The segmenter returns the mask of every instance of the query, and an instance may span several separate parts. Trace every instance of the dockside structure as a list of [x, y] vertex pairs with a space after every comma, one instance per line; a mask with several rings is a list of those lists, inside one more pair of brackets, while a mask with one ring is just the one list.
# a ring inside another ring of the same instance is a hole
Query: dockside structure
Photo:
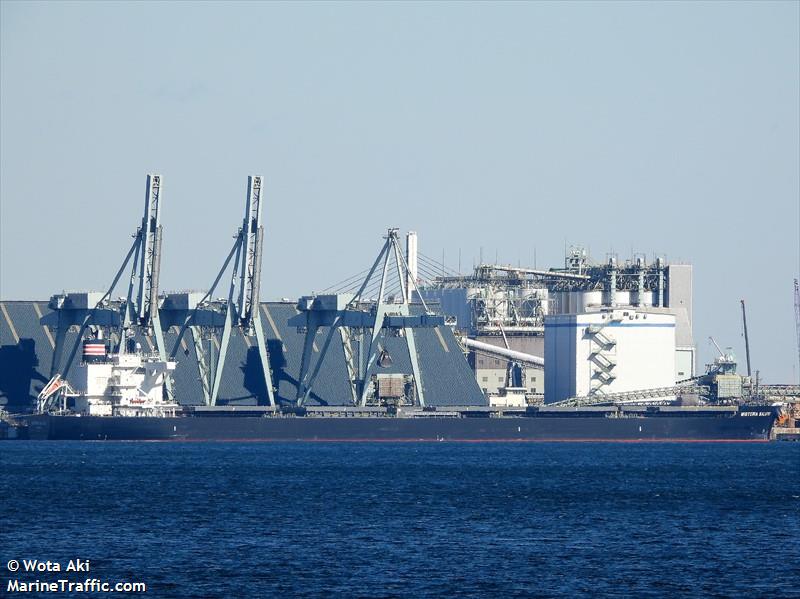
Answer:
[[[37, 395], [48, 381], [58, 323], [58, 314], [44, 301], [0, 301], [0, 406], [12, 413], [31, 411], [35, 404]], [[484, 405], [486, 401], [477, 386], [451, 329], [447, 326], [418, 329], [415, 338], [427, 406]], [[296, 400], [305, 333], [291, 321], [301, 315], [295, 302], [260, 302], [261, 322], [268, 350], [276, 404], [293, 405]], [[231, 332], [227, 358], [221, 380], [217, 405], [268, 405], [258, 348], [234, 326]], [[214, 358], [218, 352], [219, 334], [212, 331], [196, 339], [190, 331], [179, 344], [174, 382], [175, 399], [182, 405], [204, 405], [204, 398], [197, 360], [196, 342], [202, 344], [205, 354]], [[306, 405], [351, 405], [351, 394], [343, 346], [339, 343], [330, 346]], [[166, 347], [176, 342], [180, 322], [184, 321], [191, 305], [192, 293], [176, 293], [163, 298], [160, 315]], [[393, 360], [372, 368], [384, 374], [411, 373], [407, 350], [401, 337], [387, 336], [380, 341]], [[328, 328], [320, 327], [313, 343], [311, 366], [315, 366]], [[156, 347], [152, 336], [138, 334], [131, 340], [146, 350]], [[63, 375], [69, 380], [80, 380], [81, 361], [76, 360]], [[78, 332], [74, 325], [65, 333], [67, 345], [75, 342]], [[78, 300], [81, 294], [66, 294]], [[221, 324], [225, 314], [218, 314]]]
[[[263, 177], [255, 175], [248, 177], [244, 216], [232, 247], [207, 292], [160, 293], [159, 280], [161, 258], [163, 183], [161, 175], [147, 175], [143, 216], [126, 256], [105, 292], [72, 292], [53, 295], [49, 302], [0, 302], [0, 407], [10, 412], [30, 411], [40, 390], [55, 379], [85, 380], [79, 355], [85, 343], [153, 353], [179, 362], [173, 378], [165, 388], [166, 395], [184, 405], [222, 406], [227, 405], [365, 405], [370, 401], [403, 405], [479, 405], [484, 403], [451, 330], [419, 300], [411, 302], [410, 287], [414, 286], [397, 246], [397, 229], [389, 229], [383, 249], [358, 294], [345, 300], [345, 311], [324, 311], [325, 302], [313, 296], [290, 303], [262, 303], [259, 299], [264, 227], [262, 223]], [[381, 262], [379, 301], [359, 298]], [[388, 279], [389, 258], [395, 259], [396, 283], [402, 293], [400, 303]], [[215, 291], [229, 269], [230, 275], [227, 297], [217, 298]], [[119, 298], [114, 293], [126, 270], [130, 269], [126, 295]], [[331, 344], [335, 328], [339, 342]], [[333, 296], [336, 304], [346, 296]]]

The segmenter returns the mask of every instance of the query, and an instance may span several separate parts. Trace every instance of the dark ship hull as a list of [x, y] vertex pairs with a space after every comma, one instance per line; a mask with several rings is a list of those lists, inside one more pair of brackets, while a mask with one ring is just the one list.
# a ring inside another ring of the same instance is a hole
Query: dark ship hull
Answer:
[[173, 417], [108, 417], [41, 415], [26, 418], [29, 439], [73, 440], [177, 440], [252, 441], [768, 441], [777, 413], [771, 406], [744, 406], [712, 409], [672, 408], [582, 408], [567, 410], [535, 409], [499, 412], [451, 411], [449, 415], [419, 412], [414, 416], [334, 415], [283, 415], [272, 413], [258, 416], [232, 413], [221, 415], [217, 412]]

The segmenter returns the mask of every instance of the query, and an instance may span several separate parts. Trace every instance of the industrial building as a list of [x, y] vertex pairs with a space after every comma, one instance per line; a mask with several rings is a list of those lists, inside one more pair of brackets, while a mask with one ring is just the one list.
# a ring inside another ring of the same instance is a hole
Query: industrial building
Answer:
[[599, 396], [642, 389], [673, 386], [675, 382], [675, 316], [671, 314], [655, 313], [628, 308], [617, 308], [576, 314], [562, 314], [550, 316], [545, 320], [545, 376], [546, 384], [545, 403], [552, 403], [580, 396]]
[[[620, 263], [616, 256], [609, 256], [604, 263], [593, 263], [584, 249], [575, 246], [566, 253], [564, 267], [544, 270], [503, 265], [481, 264], [469, 275], [450, 274], [430, 276], [423, 281], [421, 294], [429, 301], [438, 301], [443, 312], [453, 317], [457, 330], [467, 338], [503, 349], [516, 351], [532, 357], [527, 363], [507, 359], [493, 351], [473, 351], [469, 358], [479, 385], [485, 394], [490, 396], [503, 393], [503, 388], [510, 384], [510, 374], [516, 366], [523, 369], [521, 385], [532, 402], [547, 395], [547, 385], [553, 383], [552, 368], [546, 378], [534, 358], [546, 358], [545, 335], [547, 321], [565, 315], [578, 315], [618, 309], [632, 310], [639, 314], [668, 315], [674, 320], [674, 338], [671, 357], [664, 365], [672, 372], [670, 384], [696, 376], [696, 351], [692, 331], [692, 266], [687, 264], [671, 264], [659, 257], [648, 262], [646, 256], [639, 255]], [[660, 384], [661, 375], [649, 381], [644, 386], [651, 387]], [[622, 381], [611, 384], [619, 389], [628, 385]], [[432, 265], [428, 272], [437, 270]]]

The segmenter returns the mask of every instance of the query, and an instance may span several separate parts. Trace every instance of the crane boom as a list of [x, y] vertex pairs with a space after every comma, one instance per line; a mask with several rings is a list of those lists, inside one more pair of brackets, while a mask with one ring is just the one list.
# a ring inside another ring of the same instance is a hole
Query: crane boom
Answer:
[[745, 305], [744, 299], [740, 300], [741, 304], [743, 325], [743, 330], [745, 341], [746, 360], [747, 366], [747, 371], [748, 377], [752, 376], [751, 371], [751, 363], [750, 356], [749, 339], [747, 325]]
[[147, 174], [144, 212], [139, 233], [141, 246], [139, 252], [138, 294], [136, 300], [136, 307], [139, 324], [150, 325], [152, 320], [158, 318], [158, 284], [161, 255], [161, 246], [162, 228], [160, 223], [161, 177], [157, 174]]
[[248, 329], [252, 328], [252, 319], [257, 316], [258, 312], [264, 227], [261, 223], [261, 208], [262, 176], [249, 176], [245, 212], [241, 234], [241, 267], [239, 287], [239, 295], [237, 308], [239, 321]]
[[720, 354], [720, 356], [724, 357], [725, 355], [721, 348], [713, 338], [714, 337], [709, 336], [709, 339], [713, 344], [716, 348]]

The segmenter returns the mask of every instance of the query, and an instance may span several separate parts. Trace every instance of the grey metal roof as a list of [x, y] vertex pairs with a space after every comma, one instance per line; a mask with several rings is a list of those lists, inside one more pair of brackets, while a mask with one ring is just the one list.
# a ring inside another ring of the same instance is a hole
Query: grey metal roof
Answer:
[[[23, 411], [31, 408], [48, 378], [54, 350], [43, 325], [57, 320], [45, 301], [4, 301], [3, 305], [18, 337], [14, 338], [4, 314], [0, 314], [0, 406], [7, 405], [8, 411]], [[415, 329], [415, 336], [426, 403], [435, 406], [462, 405], [485, 405], [485, 400], [451, 330], [442, 326], [435, 328]], [[262, 303], [261, 321], [266, 337], [277, 402], [292, 403], [295, 399], [305, 334], [288, 321], [299, 313], [294, 304], [279, 302]], [[255, 345], [248, 347], [247, 341], [235, 328], [232, 333], [218, 400], [220, 405], [266, 405], [266, 390], [260, 374], [260, 359]], [[337, 334], [331, 344], [308, 403], [312, 405], [349, 405], [350, 397], [342, 344]], [[176, 354], [177, 366], [174, 376], [176, 395], [182, 405], [203, 405], [203, 397], [192, 333], [187, 331]], [[370, 372], [411, 373], [405, 338], [381, 335], [379, 341], [390, 353], [394, 364], [387, 368], [374, 367]], [[312, 357], [313, 369], [329, 329], [322, 327], [318, 332]], [[63, 375], [69, 380], [80, 381], [80, 347], [70, 370]], [[164, 332], [167, 347], [170, 351], [177, 339], [177, 330], [173, 327]], [[76, 340], [77, 332], [67, 332], [67, 348]], [[55, 339], [55, 329], [49, 329], [50, 335]], [[139, 338], [139, 342], [146, 348], [146, 340]], [[67, 359], [69, 348], [62, 359]]]

